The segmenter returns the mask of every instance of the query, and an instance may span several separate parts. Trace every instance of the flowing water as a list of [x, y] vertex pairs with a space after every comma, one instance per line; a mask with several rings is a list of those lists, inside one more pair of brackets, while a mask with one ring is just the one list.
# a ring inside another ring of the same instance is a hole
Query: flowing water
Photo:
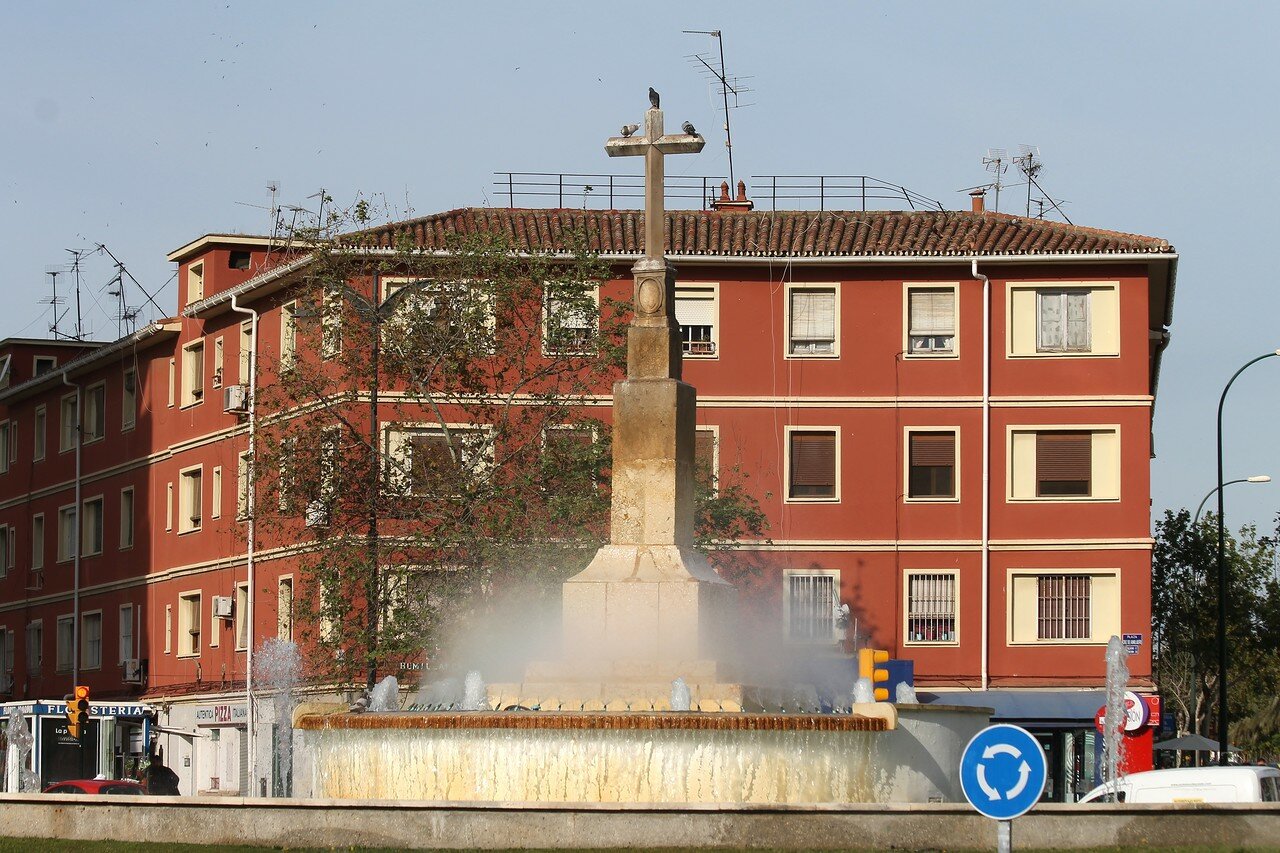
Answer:
[[399, 684], [395, 676], [387, 676], [378, 682], [370, 693], [367, 709], [370, 712], [387, 712], [400, 710], [399, 693]]
[[300, 680], [302, 666], [298, 646], [293, 642], [270, 638], [263, 642], [254, 656], [254, 675], [257, 693], [272, 706], [276, 729], [272, 742], [273, 776], [277, 781], [274, 794], [287, 796], [290, 792], [292, 775], [293, 753], [292, 714], [296, 699], [296, 690]]
[[39, 777], [28, 767], [33, 741], [33, 737], [17, 707], [10, 708], [6, 726], [7, 743], [14, 749], [11, 756], [19, 768], [17, 776], [17, 793], [39, 791]]
[[487, 700], [487, 693], [485, 684], [481, 675], [478, 671], [472, 670], [467, 673], [464, 680], [462, 702], [462, 710], [469, 711], [489, 710]]
[[[1108, 643], [1106, 653], [1106, 699], [1103, 740], [1103, 783], [1119, 782], [1124, 748], [1125, 699], [1124, 694], [1128, 687], [1129, 675], [1127, 664], [1127, 651], [1120, 637], [1112, 636]], [[1114, 793], [1108, 797], [1114, 801]]]
[[671, 689], [670, 706], [672, 711], [690, 711], [692, 706], [692, 698], [690, 689], [685, 681], [682, 677], [678, 677], [671, 683]]

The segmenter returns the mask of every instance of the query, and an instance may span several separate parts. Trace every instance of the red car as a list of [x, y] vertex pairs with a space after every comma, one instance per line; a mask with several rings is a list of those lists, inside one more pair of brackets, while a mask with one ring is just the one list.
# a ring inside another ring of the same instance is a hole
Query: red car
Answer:
[[141, 795], [145, 793], [143, 785], [138, 782], [130, 780], [92, 779], [94, 780], [69, 780], [58, 782], [45, 788], [43, 793], [70, 794], [108, 794]]

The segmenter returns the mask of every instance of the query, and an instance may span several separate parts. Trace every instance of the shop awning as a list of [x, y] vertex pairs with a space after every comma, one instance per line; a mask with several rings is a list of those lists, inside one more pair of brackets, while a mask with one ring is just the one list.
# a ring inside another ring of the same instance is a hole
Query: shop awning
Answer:
[[1105, 691], [1041, 691], [1019, 690], [986, 690], [988, 691], [919, 692], [918, 697], [922, 703], [971, 707], [989, 707], [994, 709], [993, 721], [1014, 723], [1032, 728], [1069, 728], [1092, 727], [1097, 710], [1106, 700]]

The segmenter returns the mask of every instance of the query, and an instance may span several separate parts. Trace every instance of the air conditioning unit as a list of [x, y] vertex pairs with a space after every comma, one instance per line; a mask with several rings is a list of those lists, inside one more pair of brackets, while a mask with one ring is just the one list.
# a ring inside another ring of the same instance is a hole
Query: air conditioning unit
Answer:
[[225, 413], [248, 414], [248, 394], [247, 387], [242, 384], [234, 384], [223, 387], [223, 407]]
[[313, 500], [307, 504], [305, 515], [305, 523], [308, 528], [324, 528], [329, 526], [330, 522], [330, 511], [326, 502], [319, 500]]
[[213, 596], [212, 603], [214, 617], [228, 619], [232, 618], [234, 614], [234, 606], [232, 597], [228, 596]]
[[125, 684], [142, 684], [145, 678], [146, 660], [136, 659], [125, 659], [122, 666], [123, 672], [122, 680]]

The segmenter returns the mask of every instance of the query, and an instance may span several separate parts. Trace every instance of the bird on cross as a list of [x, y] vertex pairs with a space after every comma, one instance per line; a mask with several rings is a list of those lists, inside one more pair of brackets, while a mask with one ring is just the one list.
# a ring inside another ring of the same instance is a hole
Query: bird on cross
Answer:
[[656, 109], [660, 109], [660, 97], [658, 92], [651, 86], [649, 89], [649, 98], [652, 108]]
[[696, 129], [692, 123], [688, 121], [684, 121], [682, 125], [682, 129], [686, 135], [697, 135]]

